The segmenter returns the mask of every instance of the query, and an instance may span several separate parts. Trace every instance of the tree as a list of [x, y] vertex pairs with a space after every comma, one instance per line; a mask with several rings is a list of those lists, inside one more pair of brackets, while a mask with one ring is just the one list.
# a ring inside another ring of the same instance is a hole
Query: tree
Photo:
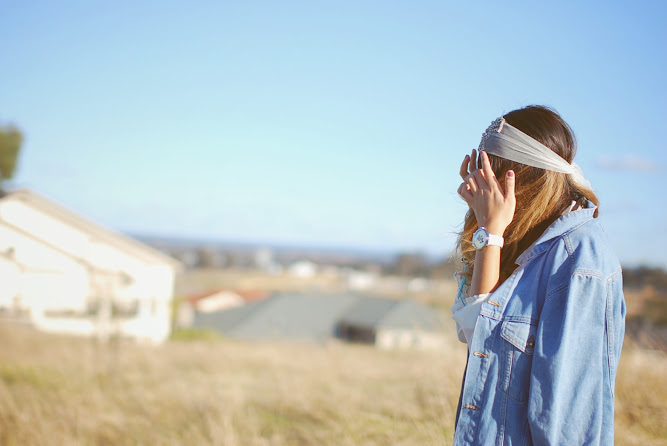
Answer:
[[4, 126], [0, 126], [0, 184], [5, 181], [12, 178], [16, 169], [17, 161], [23, 139], [23, 135], [17, 127], [11, 124]]

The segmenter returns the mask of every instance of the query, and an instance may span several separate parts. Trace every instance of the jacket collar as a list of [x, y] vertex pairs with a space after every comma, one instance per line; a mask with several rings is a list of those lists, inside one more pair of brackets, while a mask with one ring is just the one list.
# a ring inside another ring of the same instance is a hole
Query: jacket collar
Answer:
[[558, 237], [573, 230], [593, 218], [596, 207], [593, 203], [589, 201], [586, 208], [566, 213], [553, 222], [538, 239], [517, 258], [516, 263], [520, 266], [524, 264], [529, 260], [550, 248], [551, 243], [546, 243]]

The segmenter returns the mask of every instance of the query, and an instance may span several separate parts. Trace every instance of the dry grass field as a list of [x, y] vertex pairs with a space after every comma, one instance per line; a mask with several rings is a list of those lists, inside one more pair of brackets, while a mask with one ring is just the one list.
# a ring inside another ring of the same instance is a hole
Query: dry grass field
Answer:
[[[391, 445], [451, 445], [453, 423], [465, 353], [463, 346], [453, 342], [449, 349], [437, 352], [388, 352], [333, 342], [326, 345], [233, 342], [228, 340], [174, 342], [158, 347], [123, 344], [97, 345], [93, 341], [39, 334], [23, 326], [0, 324], [0, 445]], [[629, 349], [625, 350], [618, 376], [616, 436], [619, 445], [667, 445], [667, 374], [667, 357], [662, 353]]]

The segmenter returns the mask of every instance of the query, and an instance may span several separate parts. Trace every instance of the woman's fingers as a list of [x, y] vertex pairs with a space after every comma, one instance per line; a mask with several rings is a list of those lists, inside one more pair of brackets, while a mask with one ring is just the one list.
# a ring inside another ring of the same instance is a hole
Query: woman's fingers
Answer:
[[[460, 170], [463, 180], [458, 189], [459, 195], [463, 198], [474, 213], [479, 225], [487, 227], [495, 234], [502, 234], [507, 227], [512, 221], [516, 206], [515, 191], [515, 173], [510, 170], [505, 176], [504, 189], [492, 169], [488, 154], [484, 151], [477, 153], [474, 149], [470, 156], [465, 157]], [[477, 161], [479, 161], [479, 168], [477, 168]]]
[[505, 186], [505, 200], [515, 200], [515, 180], [516, 180], [514, 172], [515, 171], [509, 170], [506, 175]]
[[489, 157], [488, 159], [488, 154], [484, 151], [483, 150], [480, 154], [482, 166], [482, 172], [483, 170], [485, 176], [489, 181], [490, 185], [492, 183], [491, 179], [495, 177], [495, 175], [491, 167]]
[[465, 182], [468, 186], [469, 190], [472, 194], [475, 194], [479, 189], [479, 185], [476, 176], [477, 171], [470, 173], [467, 177], [466, 176]]
[[[502, 188], [492, 169], [488, 155], [485, 151], [477, 152], [474, 148], [470, 155], [465, 156], [460, 168], [460, 175], [464, 182], [459, 188], [459, 194], [467, 201], [473, 199], [478, 192], [483, 190], [499, 192], [503, 196]], [[514, 174], [511, 170], [511, 179], [509, 172], [506, 180], [505, 197], [514, 196], [514, 189], [515, 181]], [[477, 159], [481, 163], [481, 168], [477, 169]]]
[[480, 154], [483, 175], [490, 189], [495, 189], [498, 193], [502, 194], [502, 188], [491, 166], [490, 161], [488, 155], [484, 150]]
[[479, 169], [472, 172], [471, 176], [473, 177], [476, 182], [477, 188], [480, 189], [488, 190], [491, 188], [490, 187], [487, 181], [487, 178], [485, 178], [485, 175], [482, 170]]
[[468, 171], [471, 173], [477, 169], [477, 150], [473, 149], [469, 160], [469, 164]]
[[468, 167], [470, 159], [469, 155], [466, 155], [462, 163], [460, 170], [460, 174], [461, 178], [465, 181], [468, 174]]
[[494, 185], [498, 191], [501, 191], [501, 187], [496, 178], [492, 168], [489, 160], [488, 155], [485, 151], [480, 152], [481, 167], [481, 171], [487, 184], [489, 189], [494, 189]]
[[465, 182], [459, 186], [458, 191], [459, 195], [464, 199], [469, 206], [472, 204], [473, 196], [469, 188], [468, 184]]

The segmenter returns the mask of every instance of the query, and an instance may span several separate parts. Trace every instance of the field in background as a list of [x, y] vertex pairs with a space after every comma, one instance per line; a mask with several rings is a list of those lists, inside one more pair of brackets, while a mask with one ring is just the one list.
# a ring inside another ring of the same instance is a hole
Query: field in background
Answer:
[[[288, 445], [451, 445], [453, 422], [465, 355], [465, 346], [453, 340], [451, 346], [439, 352], [385, 351], [334, 342], [324, 345], [273, 343], [244, 343], [225, 340], [174, 342], [158, 347], [123, 344], [98, 345], [89, 340], [44, 335], [25, 327], [3, 323], [0, 328], [0, 444], [5, 445]], [[667, 358], [664, 353], [638, 350], [630, 347], [623, 353], [617, 379], [616, 402], [616, 438], [619, 445], [667, 445], [667, 384]]]

